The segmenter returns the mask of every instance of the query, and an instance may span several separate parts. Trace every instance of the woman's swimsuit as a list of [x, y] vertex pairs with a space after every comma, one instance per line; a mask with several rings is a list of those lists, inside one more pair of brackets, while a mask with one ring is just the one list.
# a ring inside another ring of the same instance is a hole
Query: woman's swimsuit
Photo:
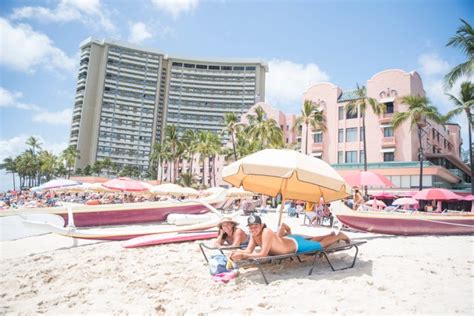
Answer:
[[295, 253], [301, 253], [311, 251], [319, 251], [323, 250], [323, 248], [320, 242], [318, 242], [310, 240], [305, 239], [304, 237], [300, 235], [292, 234], [293, 235], [288, 235], [284, 237], [293, 240], [296, 246], [296, 249]]

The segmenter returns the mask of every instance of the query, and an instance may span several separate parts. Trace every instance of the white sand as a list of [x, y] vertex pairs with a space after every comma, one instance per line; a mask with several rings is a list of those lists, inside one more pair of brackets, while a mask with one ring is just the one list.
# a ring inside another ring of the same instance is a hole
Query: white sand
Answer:
[[[266, 285], [256, 269], [241, 270], [240, 276], [228, 284], [219, 284], [212, 281], [197, 242], [133, 249], [122, 248], [120, 242], [81, 243], [75, 248], [69, 238], [47, 235], [0, 243], [2, 258], [0, 268], [0, 313], [30, 314], [34, 313], [65, 314], [75, 313], [204, 314], [302, 314], [310, 313], [336, 314], [451, 314], [474, 315], [474, 236], [402, 237], [346, 232], [351, 238], [369, 240], [361, 247], [356, 267], [348, 270], [332, 272], [327, 263], [319, 259], [312, 276], [307, 275], [310, 265], [309, 258], [302, 263], [285, 262], [280, 265], [265, 266], [270, 285]], [[329, 230], [301, 226], [301, 219], [285, 219], [297, 232], [309, 234], [324, 234]], [[333, 256], [335, 264], [347, 264], [350, 259], [348, 255], [340, 253]], [[265, 222], [275, 224], [275, 213], [264, 217]]]

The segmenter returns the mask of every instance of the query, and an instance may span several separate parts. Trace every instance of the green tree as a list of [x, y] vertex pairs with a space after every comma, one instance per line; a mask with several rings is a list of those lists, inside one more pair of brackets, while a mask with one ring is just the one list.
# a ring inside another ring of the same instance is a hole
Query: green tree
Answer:
[[417, 132], [419, 144], [418, 156], [420, 163], [419, 190], [422, 190], [423, 186], [423, 164], [424, 154], [422, 142], [422, 137], [423, 127], [426, 126], [426, 120], [429, 119], [437, 123], [442, 123], [442, 118], [435, 106], [430, 105], [430, 102], [428, 98], [424, 96], [415, 96], [409, 95], [400, 98], [401, 103], [405, 104], [409, 107], [407, 111], [395, 113], [391, 123], [395, 129], [405, 122], [409, 120], [411, 128], [417, 128]]
[[16, 169], [17, 169], [15, 161], [12, 157], [8, 157], [4, 159], [2, 164], [0, 166], [0, 170], [5, 170], [7, 174], [8, 173], [12, 173], [12, 178], [13, 190], [16, 190], [15, 175], [17, 171]]
[[34, 137], [35, 136], [31, 136], [27, 139], [26, 143], [30, 148], [32, 152], [32, 157], [34, 165], [33, 175], [33, 183], [31, 183], [32, 187], [34, 185], [38, 185], [39, 183], [39, 178], [40, 168], [38, 159], [37, 155], [38, 153], [41, 149], [41, 144], [38, 138]]
[[150, 156], [150, 165], [154, 167], [156, 166], [156, 180], [161, 180], [160, 177], [160, 169], [162, 170], [161, 165], [163, 158], [165, 154], [164, 147], [162, 144], [158, 143], [154, 143], [152, 148], [152, 152]]
[[267, 119], [266, 113], [262, 107], [258, 106], [255, 110], [255, 115], [248, 115], [249, 123], [247, 128], [249, 136], [251, 136], [254, 140], [258, 141], [260, 146], [260, 150], [267, 148], [283, 148], [283, 133], [280, 127], [274, 119]]
[[233, 148], [234, 160], [238, 160], [237, 156], [235, 136], [241, 129], [242, 125], [240, 124], [237, 116], [233, 113], [225, 113], [224, 119], [224, 123], [225, 125], [222, 131], [223, 134], [228, 134], [231, 138]]
[[468, 123], [468, 127], [469, 149], [469, 158], [471, 173], [471, 194], [474, 194], [474, 181], [473, 176], [474, 172], [473, 159], [474, 161], [472, 146], [473, 146], [472, 137], [472, 123], [474, 103], [474, 84], [468, 81], [462, 83], [460, 92], [459, 97], [449, 94], [447, 94], [451, 102], [454, 104], [455, 108], [447, 113], [446, 117], [448, 120], [464, 112], [466, 115]]
[[170, 168], [172, 168], [173, 172], [171, 173], [170, 182], [175, 182], [177, 171], [176, 161], [178, 157], [177, 158], [178, 145], [180, 141], [179, 139], [178, 130], [176, 126], [174, 125], [167, 125], [165, 128], [165, 140], [166, 146], [170, 148], [171, 152], [171, 158], [172, 164], [171, 162]]
[[323, 132], [327, 130], [325, 117], [324, 110], [318, 108], [319, 106], [311, 101], [310, 100], [306, 100], [303, 105], [303, 107], [301, 111], [301, 115], [297, 117], [294, 123], [293, 127], [293, 131], [296, 131], [300, 126], [304, 124], [306, 128], [306, 136], [305, 153], [307, 156], [308, 152], [309, 135], [310, 127], [314, 130], [319, 130]]
[[46, 151], [41, 151], [39, 155], [40, 170], [40, 174], [46, 178], [46, 182], [52, 179], [55, 173], [56, 167], [58, 163], [58, 159], [53, 153]]
[[184, 133], [182, 138], [182, 142], [184, 146], [186, 153], [185, 153], [188, 157], [190, 161], [190, 168], [189, 172], [193, 174], [194, 155], [199, 152], [197, 151], [198, 137], [198, 133], [191, 129], [187, 129]]
[[61, 154], [61, 158], [64, 160], [65, 164], [67, 178], [69, 178], [73, 171], [75, 165], [76, 159], [80, 159], [80, 152], [75, 146], [71, 145], [69, 147], [64, 150]]
[[[386, 112], [385, 104], [378, 103], [375, 99], [367, 96], [367, 91], [365, 86], [359, 86], [357, 83], [355, 92], [357, 99], [349, 101], [346, 105], [346, 109], [349, 113], [354, 114], [360, 113], [362, 120], [362, 129], [363, 147], [364, 171], [367, 171], [367, 152], [366, 129], [366, 112], [369, 104], [375, 115], [380, 115]], [[367, 188], [365, 188], [365, 193], [367, 196]]]
[[112, 168], [113, 163], [111, 159], [108, 157], [107, 157], [101, 161], [102, 170], [103, 168], [104, 170], [105, 168], [107, 177], [110, 177], [110, 172]]
[[465, 21], [466, 20], [461, 19], [461, 25], [456, 32], [456, 35], [449, 39], [447, 46], [451, 46], [459, 48], [467, 57], [467, 61], [456, 66], [445, 76], [445, 85], [449, 88], [451, 88], [457, 80], [463, 76], [468, 76], [474, 74], [474, 31], [471, 25]]

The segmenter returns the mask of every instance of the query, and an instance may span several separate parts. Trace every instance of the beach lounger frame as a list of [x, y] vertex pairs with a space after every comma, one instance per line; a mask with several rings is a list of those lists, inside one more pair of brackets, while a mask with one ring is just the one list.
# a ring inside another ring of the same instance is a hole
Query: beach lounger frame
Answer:
[[[323, 256], [331, 267], [332, 271], [337, 271], [349, 269], [354, 267], [359, 251], [359, 246], [367, 242], [365, 241], [350, 242], [352, 243], [336, 246], [332, 246], [325, 250], [313, 251], [281, 255], [263, 257], [259, 258], [246, 259], [238, 262], [240, 267], [251, 266], [256, 266], [259, 270], [266, 284], [269, 284], [268, 280], [264, 272], [262, 265], [266, 263], [271, 263], [276, 260], [280, 263], [285, 259], [293, 260], [296, 256], [299, 262], [302, 262], [300, 256], [313, 256], [313, 262], [309, 271], [308, 275], [312, 275], [316, 262], [316, 258]], [[329, 258], [330, 254], [352, 249], [355, 248], [355, 252], [351, 264], [342, 267], [336, 268]], [[215, 248], [207, 246], [203, 243], [200, 243], [200, 249], [208, 263], [208, 259], [203, 248], [218, 250], [223, 254], [223, 250], [239, 249], [236, 247]]]

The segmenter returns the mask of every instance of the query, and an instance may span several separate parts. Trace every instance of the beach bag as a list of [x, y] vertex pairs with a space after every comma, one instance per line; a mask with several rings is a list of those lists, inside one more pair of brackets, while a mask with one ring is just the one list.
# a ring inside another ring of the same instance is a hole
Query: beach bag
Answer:
[[224, 254], [217, 254], [210, 257], [209, 264], [210, 274], [215, 275], [226, 272], [229, 272], [237, 268], [234, 262], [226, 257]]

